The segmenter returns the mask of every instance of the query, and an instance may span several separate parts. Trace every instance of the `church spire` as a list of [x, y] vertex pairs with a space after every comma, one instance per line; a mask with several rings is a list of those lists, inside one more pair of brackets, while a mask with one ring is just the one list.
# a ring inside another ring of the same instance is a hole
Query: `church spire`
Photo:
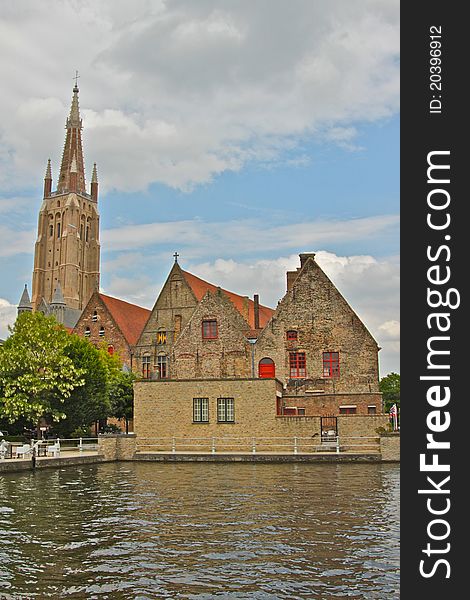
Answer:
[[72, 101], [69, 116], [66, 121], [66, 136], [63, 153], [57, 189], [58, 192], [63, 192], [71, 190], [70, 177], [72, 170], [73, 160], [75, 156], [76, 180], [76, 191], [81, 192], [85, 192], [85, 177], [81, 135], [82, 125], [82, 120], [80, 116], [78, 96], [79, 89], [76, 81], [73, 91]]
[[24, 312], [31, 312], [32, 310], [32, 304], [30, 300], [30, 298], [27, 287], [26, 283], [20, 300], [17, 309], [18, 315]]
[[51, 160], [52, 159], [48, 159], [48, 160], [45, 177], [44, 180], [44, 198], [51, 196], [52, 184], [52, 183]]
[[92, 198], [96, 203], [98, 199], [98, 181], [96, 163], [94, 163], [91, 182], [91, 194]]

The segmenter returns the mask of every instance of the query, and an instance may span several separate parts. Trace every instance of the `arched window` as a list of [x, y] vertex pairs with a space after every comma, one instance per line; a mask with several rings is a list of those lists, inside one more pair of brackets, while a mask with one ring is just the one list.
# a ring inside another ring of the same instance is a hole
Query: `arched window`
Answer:
[[85, 329], [84, 333], [85, 337], [89, 337], [91, 333], [90, 327], [87, 326]]
[[59, 221], [57, 224], [57, 238], [60, 238], [61, 230], [61, 224]]
[[85, 241], [88, 242], [89, 240], [89, 227], [88, 225], [86, 226]]
[[105, 333], [105, 330], [103, 326], [101, 327], [100, 327], [99, 331], [99, 335], [100, 337], [104, 337]]
[[259, 378], [275, 378], [275, 364], [273, 360], [269, 358], [264, 358], [259, 361]]
[[95, 311], [97, 310], [93, 311], [92, 320], [92, 322], [97, 322], [98, 318], [97, 311]]
[[49, 226], [49, 236], [52, 237], [53, 235], [53, 226], [51, 223]]

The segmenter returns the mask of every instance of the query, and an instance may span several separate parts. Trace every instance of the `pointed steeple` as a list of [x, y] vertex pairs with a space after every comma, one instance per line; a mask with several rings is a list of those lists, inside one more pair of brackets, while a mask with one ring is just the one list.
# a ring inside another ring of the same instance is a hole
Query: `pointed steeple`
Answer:
[[58, 192], [64, 192], [71, 189], [70, 181], [70, 177], [74, 156], [75, 158], [75, 171], [77, 174], [77, 180], [76, 191], [85, 192], [85, 177], [81, 135], [82, 125], [82, 120], [80, 116], [78, 96], [79, 89], [76, 83], [73, 89], [73, 94], [69, 117], [66, 122], [66, 136], [63, 153], [57, 189]]
[[30, 300], [30, 298], [27, 287], [26, 283], [17, 308], [18, 315], [22, 313], [23, 312], [31, 312], [32, 310], [32, 304]]
[[52, 186], [51, 160], [52, 159], [48, 159], [48, 160], [45, 177], [44, 180], [44, 198], [48, 198], [51, 194]]
[[91, 194], [92, 198], [96, 203], [98, 199], [98, 179], [97, 174], [96, 163], [94, 163], [93, 172], [92, 171], [91, 190]]
[[51, 301], [50, 306], [56, 305], [63, 305], [65, 306], [66, 304], [62, 291], [60, 282], [58, 282]]

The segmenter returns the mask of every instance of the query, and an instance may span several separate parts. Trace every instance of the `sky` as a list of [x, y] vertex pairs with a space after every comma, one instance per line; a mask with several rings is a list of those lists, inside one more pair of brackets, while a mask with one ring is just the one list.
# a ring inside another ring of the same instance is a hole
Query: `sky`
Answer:
[[87, 183], [96, 161], [100, 188], [102, 292], [151, 308], [172, 265], [177, 250], [181, 267], [226, 289], [251, 297], [258, 292], [262, 304], [274, 307], [285, 292], [285, 271], [297, 268], [301, 252], [316, 252], [316, 259], [378, 341], [381, 376], [399, 368], [399, 0], [197, 0], [41, 0], [3, 1], [0, 5], [0, 245], [0, 337], [7, 337], [24, 284], [31, 290], [34, 244], [47, 158], [51, 158], [55, 190], [74, 82], [77, 69]]

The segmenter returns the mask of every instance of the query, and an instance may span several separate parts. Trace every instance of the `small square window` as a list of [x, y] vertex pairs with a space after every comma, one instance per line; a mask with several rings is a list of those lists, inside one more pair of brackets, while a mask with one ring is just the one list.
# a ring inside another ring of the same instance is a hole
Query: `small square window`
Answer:
[[357, 412], [357, 407], [355, 406], [345, 406], [339, 408], [339, 414], [356, 414]]
[[377, 409], [375, 405], [372, 405], [368, 406], [368, 414], [377, 414]]
[[298, 339], [298, 332], [295, 330], [288, 330], [286, 333], [286, 339], [289, 341], [297, 341]]
[[203, 320], [202, 323], [202, 339], [215, 339], [218, 337], [217, 322], [216, 320]]

